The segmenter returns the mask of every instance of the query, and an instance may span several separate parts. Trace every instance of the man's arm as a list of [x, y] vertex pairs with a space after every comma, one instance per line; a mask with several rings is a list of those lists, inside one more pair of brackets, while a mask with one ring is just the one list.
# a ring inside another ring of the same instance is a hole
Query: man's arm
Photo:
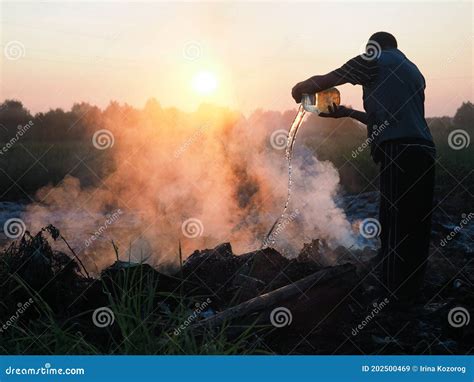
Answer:
[[368, 121], [367, 113], [364, 112], [351, 109], [348, 110], [352, 110], [351, 111], [348, 117], [355, 119], [360, 122], [366, 125], [367, 125], [367, 119]]
[[[348, 83], [355, 85], [369, 86], [377, 76], [378, 72], [376, 60], [368, 60], [362, 56], [356, 56], [341, 67], [325, 75], [317, 75], [295, 85], [292, 90], [292, 95], [296, 102], [300, 104], [303, 94], [313, 94], [330, 88], [336, 86]], [[343, 106], [335, 106], [330, 108], [330, 113], [321, 113], [320, 116], [336, 118], [345, 117], [350, 117], [355, 119], [362, 123], [367, 124], [367, 113], [350, 109]]]
[[367, 114], [364, 112], [345, 107], [346, 106], [339, 106], [333, 103], [333, 107], [329, 106], [329, 113], [320, 113], [319, 116], [324, 117], [336, 118], [349, 117], [355, 119], [363, 124], [367, 125]]
[[303, 94], [314, 94], [321, 91], [328, 89], [335, 86], [341, 85], [349, 81], [342, 76], [333, 71], [325, 75], [317, 75], [310, 78], [295, 85], [292, 90], [292, 95], [296, 102], [300, 104]]
[[[296, 102], [300, 104], [303, 94], [312, 94], [349, 82], [346, 78], [333, 71], [325, 75], [317, 75], [299, 83], [292, 88], [292, 95]], [[338, 106], [334, 103], [333, 107], [329, 106], [329, 113], [320, 113], [320, 117], [329, 117], [334, 118], [349, 117], [355, 119], [364, 124], [367, 124], [367, 114], [364, 112], [351, 109], [344, 106]]]

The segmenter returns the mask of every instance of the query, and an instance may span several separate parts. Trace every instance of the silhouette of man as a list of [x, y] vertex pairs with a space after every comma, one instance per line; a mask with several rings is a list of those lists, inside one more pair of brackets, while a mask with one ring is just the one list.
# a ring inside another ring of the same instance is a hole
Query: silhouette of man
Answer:
[[363, 86], [363, 101], [365, 112], [334, 105], [323, 117], [351, 117], [367, 125], [372, 157], [376, 163], [380, 163], [380, 201], [379, 218], [381, 225], [381, 236], [382, 280], [385, 288], [403, 302], [409, 302], [420, 293], [427, 261], [430, 239], [434, 181], [435, 146], [424, 116], [424, 98], [425, 80], [418, 68], [398, 49], [395, 37], [387, 32], [377, 32], [371, 36], [367, 44], [365, 53], [350, 60], [341, 67], [325, 75], [317, 75], [295, 85], [292, 91], [292, 95], [296, 102], [300, 104], [303, 94], [313, 94], [338, 85], [349, 83]]

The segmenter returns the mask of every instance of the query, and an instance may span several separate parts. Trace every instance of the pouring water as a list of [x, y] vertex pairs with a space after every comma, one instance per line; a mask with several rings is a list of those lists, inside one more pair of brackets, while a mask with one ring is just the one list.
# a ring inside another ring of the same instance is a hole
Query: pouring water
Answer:
[[264, 248], [275, 243], [276, 237], [282, 228], [283, 221], [291, 199], [292, 179], [292, 160], [293, 150], [297, 133], [304, 120], [307, 111], [308, 112], [318, 114], [322, 112], [329, 112], [329, 106], [340, 104], [340, 92], [335, 88], [331, 88], [325, 91], [312, 95], [304, 94], [300, 105], [298, 111], [290, 128], [288, 134], [286, 149], [285, 153], [288, 164], [288, 181], [287, 196], [283, 211], [271, 227], [264, 240], [261, 248]]

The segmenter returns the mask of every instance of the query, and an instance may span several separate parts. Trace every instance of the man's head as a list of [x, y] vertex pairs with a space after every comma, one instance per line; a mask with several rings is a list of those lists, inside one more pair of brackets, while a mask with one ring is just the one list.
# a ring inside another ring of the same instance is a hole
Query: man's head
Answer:
[[397, 48], [397, 42], [394, 36], [391, 34], [387, 32], [375, 32], [369, 39], [368, 45], [372, 42], [374, 42], [380, 46], [381, 50], [391, 49], [393, 48]]

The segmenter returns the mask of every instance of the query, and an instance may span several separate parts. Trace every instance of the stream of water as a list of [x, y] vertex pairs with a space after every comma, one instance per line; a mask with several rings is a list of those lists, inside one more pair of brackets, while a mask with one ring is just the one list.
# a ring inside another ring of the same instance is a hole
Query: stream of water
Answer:
[[267, 234], [262, 244], [262, 248], [264, 248], [275, 243], [275, 237], [274, 233], [278, 233], [281, 228], [284, 218], [290, 202], [291, 197], [292, 181], [292, 164], [291, 162], [293, 154], [293, 149], [297, 133], [303, 121], [306, 112], [301, 104], [290, 128], [288, 135], [286, 149], [286, 157], [288, 164], [288, 181], [287, 196], [285, 204], [283, 210], [282, 214], [276, 220]]

